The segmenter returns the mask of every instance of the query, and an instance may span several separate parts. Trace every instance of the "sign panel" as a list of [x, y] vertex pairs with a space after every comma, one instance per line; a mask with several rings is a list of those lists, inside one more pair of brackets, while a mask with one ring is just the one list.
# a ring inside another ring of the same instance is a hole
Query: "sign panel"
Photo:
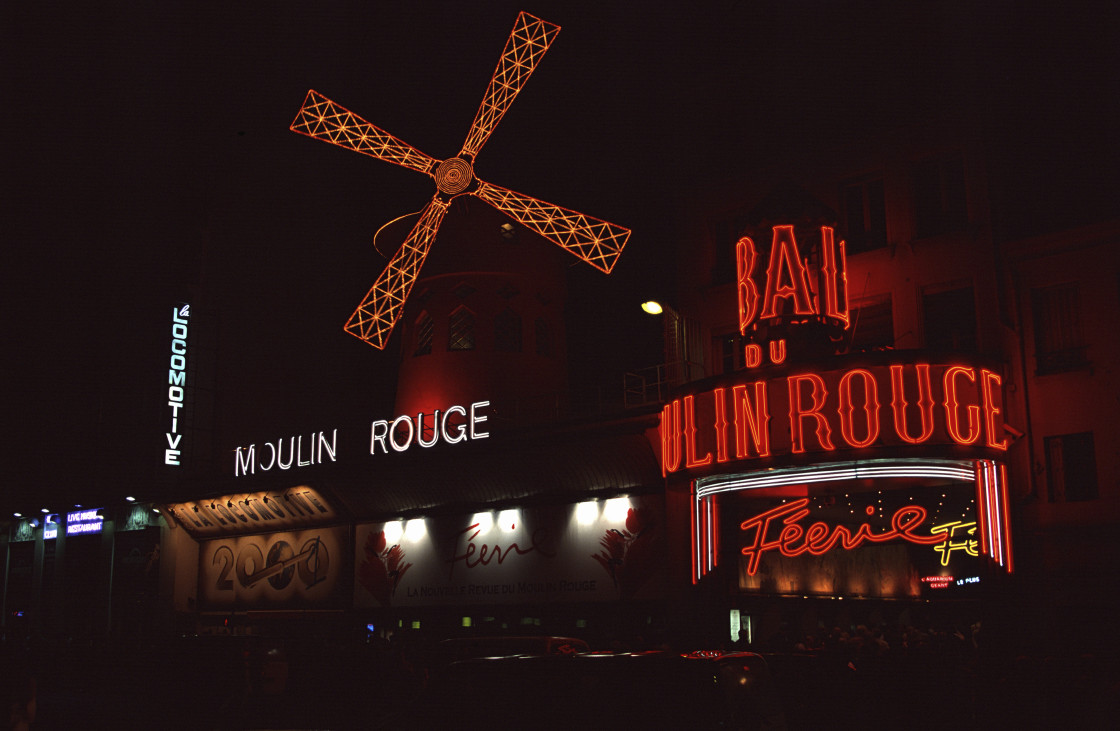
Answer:
[[187, 376], [187, 344], [189, 332], [190, 304], [184, 304], [173, 309], [171, 325], [172, 338], [170, 352], [167, 399], [169, 429], [165, 433], [167, 445], [164, 449], [164, 465], [180, 466], [183, 449], [181, 442], [184, 435], [185, 411], [181, 413], [186, 402]]
[[355, 605], [375, 607], [573, 601], [609, 601], [658, 597], [662, 592], [662, 568], [666, 559], [662, 498], [651, 496], [585, 502], [569, 506], [514, 509], [410, 521], [359, 525], [356, 532], [355, 579]]
[[[737, 527], [739, 589], [772, 593], [898, 597], [918, 597], [929, 591], [976, 584], [984, 570], [973, 490], [967, 486], [942, 486], [909, 492], [884, 491], [773, 500], [747, 497], [731, 511]], [[954, 577], [973, 577], [959, 584]]]
[[940, 444], [999, 451], [1006, 450], [1008, 441], [1003, 429], [1002, 376], [993, 370], [954, 363], [905, 362], [899, 353], [898, 362], [829, 370], [804, 369], [767, 378], [749, 372], [716, 388], [676, 398], [663, 407], [659, 431], [663, 474], [684, 471], [706, 472], [726, 463], [747, 463], [778, 456], [887, 447]]
[[170, 504], [166, 506], [169, 515], [194, 536], [215, 536], [243, 532], [258, 532], [264, 530], [305, 528], [339, 521], [341, 516], [329, 500], [319, 491], [306, 485], [283, 490], [231, 494], [218, 498]]
[[283, 532], [206, 541], [200, 545], [200, 598], [205, 609], [243, 609], [328, 608], [340, 605], [339, 578], [345, 563], [346, 529], [339, 527], [291, 532]]

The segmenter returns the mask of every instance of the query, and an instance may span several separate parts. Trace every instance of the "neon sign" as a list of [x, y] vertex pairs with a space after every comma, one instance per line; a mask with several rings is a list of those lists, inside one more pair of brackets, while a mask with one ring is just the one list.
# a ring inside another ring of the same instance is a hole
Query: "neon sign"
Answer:
[[519, 14], [460, 153], [440, 162], [310, 89], [290, 130], [431, 176], [436, 184], [436, 193], [427, 204], [411, 232], [345, 325], [346, 331], [379, 349], [384, 349], [453, 198], [470, 194], [493, 206], [585, 262], [609, 274], [632, 232], [628, 229], [485, 182], [476, 177], [472, 163], [558, 34], [560, 27], [523, 12]]
[[[328, 440], [324, 431], [310, 433], [305, 452], [304, 435], [292, 436], [286, 440], [282, 438], [272, 442], [265, 442], [259, 453], [255, 443], [245, 447], [238, 446], [235, 451], [235, 477], [255, 474], [258, 468], [264, 473], [274, 468], [287, 470], [293, 467], [304, 467], [323, 463], [324, 454], [332, 462], [336, 461], [337, 443], [337, 428]], [[287, 451], [287, 458], [285, 461], [285, 447]], [[264, 453], [268, 450], [266, 459]]]
[[954, 521], [932, 527], [932, 533], [945, 533], [948, 540], [934, 548], [941, 556], [940, 562], [942, 566], [948, 566], [953, 552], [960, 551], [969, 556], [979, 557], [979, 539], [975, 537], [977, 530], [976, 522]]
[[723, 463], [843, 449], [862, 450], [872, 447], [941, 444], [976, 447], [1002, 451], [1008, 447], [1002, 424], [1001, 376], [992, 370], [960, 365], [922, 363], [877, 365], [819, 372], [807, 371], [776, 378], [732, 383], [670, 401], [663, 407], [659, 428], [662, 473], [666, 475], [682, 470], [704, 470]]
[[432, 447], [441, 440], [449, 444], [488, 438], [490, 433], [479, 430], [479, 426], [489, 418], [480, 412], [490, 405], [489, 401], [473, 402], [469, 408], [457, 405], [452, 406], [443, 411], [435, 410], [428, 425], [424, 425], [427, 414], [418, 414], [415, 419], [409, 415], [401, 415], [392, 420], [374, 420], [371, 425], [370, 454], [375, 455], [379, 450], [386, 455], [390, 449], [396, 452], [405, 452], [414, 443], [423, 448]]
[[[897, 539], [930, 546], [939, 554], [941, 566], [948, 566], [951, 556], [987, 557], [1011, 574], [1013, 569], [1006, 466], [987, 459], [962, 460], [901, 457], [762, 469], [747, 473], [704, 476], [694, 480], [690, 511], [691, 523], [692, 580], [695, 584], [718, 566], [721, 540], [719, 496], [763, 489], [772, 491], [795, 486], [801, 491], [822, 483], [887, 479], [927, 479], [971, 484], [975, 488], [976, 522], [951, 521], [932, 526], [928, 535], [918, 531], [927, 514], [924, 508], [906, 506], [889, 516], [883, 515], [878, 523], [891, 525], [889, 530], [874, 533], [869, 524], [852, 529], [842, 525], [831, 531], [825, 523], [815, 523], [807, 529], [801, 526], [791, 527], [784, 521], [796, 524], [807, 515], [805, 497], [740, 523], [743, 530], [755, 530], [754, 541], [743, 551], [748, 557], [768, 551], [786, 549], [785, 555], [824, 552], [836, 547], [849, 548], [865, 543]], [[779, 532], [777, 538], [768, 534], [771, 528]]]
[[819, 268], [816, 273], [818, 297], [811, 293], [809, 261], [799, 252], [794, 225], [774, 226], [768, 265], [765, 271], [761, 293], [755, 269], [758, 257], [753, 239], [743, 236], [737, 244], [738, 299], [740, 332], [745, 336], [760, 320], [777, 321], [803, 321], [812, 318], [834, 323], [842, 329], [847, 327], [849, 318], [846, 285], [846, 258], [844, 241], [836, 242], [833, 228], [822, 225]]
[[[65, 520], [66, 528], [65, 532], [66, 536], [98, 533], [102, 532], [104, 519], [101, 513], [101, 509], [85, 509], [67, 513]], [[43, 539], [48, 540], [57, 538], [60, 514], [50, 514], [45, 517]]]
[[77, 534], [100, 533], [103, 525], [103, 517], [98, 510], [82, 510], [68, 513], [66, 517], [66, 535], [72, 535]]
[[[807, 497], [778, 506], [742, 522], [739, 528], [744, 531], [754, 531], [754, 541], [740, 550], [747, 559], [747, 573], [752, 576], [757, 572], [763, 553], [777, 549], [782, 555], [790, 558], [799, 556], [807, 552], [815, 556], [821, 555], [838, 546], [846, 550], [851, 550], [867, 542], [878, 543], [901, 539], [919, 545], [935, 545], [946, 541], [949, 534], [919, 535], [915, 532], [927, 518], [928, 512], [921, 506], [906, 506], [895, 511], [890, 518], [890, 530], [874, 533], [869, 523], [862, 523], [854, 531], [842, 525], [830, 526], [818, 520], [805, 528], [799, 522], [809, 514]], [[771, 531], [771, 525], [779, 519], [781, 527], [776, 539], [766, 540]], [[874, 515], [874, 507], [868, 506], [867, 515]]]
[[165, 465], [180, 466], [181, 450], [179, 446], [183, 435], [180, 431], [180, 410], [184, 407], [186, 379], [188, 323], [190, 315], [190, 304], [185, 304], [173, 310], [172, 321], [172, 336], [170, 363], [168, 375], [168, 405], [171, 410], [171, 428], [165, 435], [168, 445], [164, 452], [164, 461]]

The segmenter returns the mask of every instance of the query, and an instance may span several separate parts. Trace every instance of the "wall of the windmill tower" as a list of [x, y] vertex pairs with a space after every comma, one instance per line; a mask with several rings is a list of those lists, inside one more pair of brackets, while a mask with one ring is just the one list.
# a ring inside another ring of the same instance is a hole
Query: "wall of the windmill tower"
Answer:
[[557, 416], [565, 407], [567, 399], [567, 361], [564, 312], [566, 294], [565, 271], [575, 259], [548, 241], [485, 204], [464, 196], [456, 200], [448, 211], [428, 259], [408, 299], [400, 324], [401, 352], [395, 414], [429, 414], [454, 406], [489, 401], [488, 417], [492, 428], [499, 423], [525, 424]]

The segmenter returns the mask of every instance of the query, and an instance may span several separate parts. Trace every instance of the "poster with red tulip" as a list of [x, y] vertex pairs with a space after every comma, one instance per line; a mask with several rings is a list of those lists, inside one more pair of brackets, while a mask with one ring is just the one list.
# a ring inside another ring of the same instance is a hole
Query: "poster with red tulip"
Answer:
[[516, 508], [358, 525], [355, 535], [355, 605], [372, 607], [570, 601], [610, 601], [657, 597], [663, 592], [663, 571], [666, 555], [663, 500], [658, 496], [613, 499], [547, 507]]

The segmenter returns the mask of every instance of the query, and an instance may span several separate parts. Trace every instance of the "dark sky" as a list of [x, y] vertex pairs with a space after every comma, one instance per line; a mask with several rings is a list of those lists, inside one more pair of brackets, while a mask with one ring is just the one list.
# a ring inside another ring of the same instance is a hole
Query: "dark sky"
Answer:
[[171, 306], [188, 298], [213, 317], [211, 333], [220, 333], [219, 419], [231, 430], [252, 417], [306, 427], [307, 419], [358, 402], [376, 403], [396, 363], [342, 332], [340, 327], [385, 261], [371, 247], [372, 233], [388, 220], [421, 207], [433, 190], [425, 176], [294, 135], [287, 127], [311, 87], [439, 160], [457, 153], [519, 9], [563, 26], [556, 42], [479, 157], [475, 168], [482, 179], [633, 228], [630, 246], [612, 277], [610, 295], [619, 300], [665, 281], [675, 204], [698, 188], [847, 139], [869, 139], [903, 121], [947, 114], [977, 119], [1004, 164], [1018, 165], [1016, 200], [1047, 196], [1092, 215], [1115, 201], [1118, 15], [1099, 4], [1053, 3], [659, 2], [246, 2], [5, 3], [0, 22], [4, 110], [3, 285], [4, 480], [0, 508], [29, 510], [52, 500], [103, 499], [144, 490], [161, 433]]

